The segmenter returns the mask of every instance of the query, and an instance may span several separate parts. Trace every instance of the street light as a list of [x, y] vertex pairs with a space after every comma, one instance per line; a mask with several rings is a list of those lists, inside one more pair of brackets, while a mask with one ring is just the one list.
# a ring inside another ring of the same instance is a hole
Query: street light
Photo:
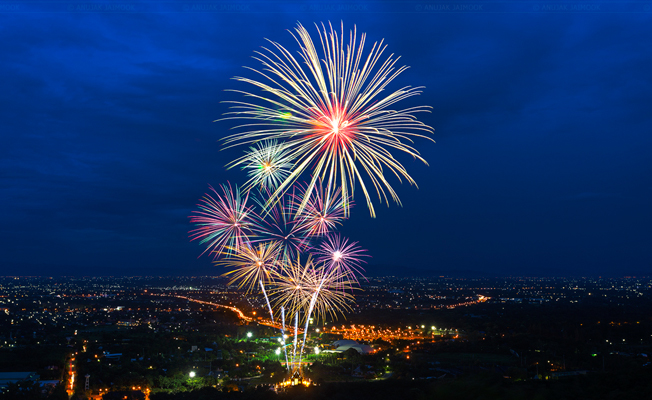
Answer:
[[277, 348], [275, 351], [276, 356], [277, 355], [280, 355], [281, 351], [281, 348]]
[[320, 352], [320, 351], [319, 347], [316, 346], [314, 350], [315, 354], [317, 354], [317, 356]]
[[251, 333], [253, 332], [247, 332], [247, 337], [250, 338], [251, 338], [253, 334]]
[[189, 374], [190, 379], [191, 378], [194, 378], [196, 375], [197, 374], [193, 371], [192, 370]]

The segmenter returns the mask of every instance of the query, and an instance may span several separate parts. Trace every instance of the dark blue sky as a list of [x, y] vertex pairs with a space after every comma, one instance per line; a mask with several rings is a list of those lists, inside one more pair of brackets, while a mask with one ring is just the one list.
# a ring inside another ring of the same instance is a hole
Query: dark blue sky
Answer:
[[250, 56], [270, 38], [296, 50], [288, 31], [299, 21], [314, 32], [313, 22], [343, 20], [347, 29], [355, 25], [373, 41], [385, 38], [391, 52], [402, 56], [402, 62], [412, 67], [391, 86], [425, 85], [424, 95], [405, 101], [405, 106], [431, 105], [434, 112], [421, 118], [435, 129], [435, 143], [416, 142], [430, 167], [405, 159], [405, 166], [419, 184], [419, 189], [393, 181], [404, 205], [378, 206], [378, 218], [371, 219], [361, 199], [341, 231], [370, 251], [372, 263], [400, 274], [409, 268], [437, 271], [479, 271], [488, 275], [623, 275], [652, 272], [652, 13], [641, 3], [603, 4], [591, 13], [550, 7], [581, 3], [476, 3], [481, 12], [445, 11], [445, 3], [283, 3], [121, 3], [127, 12], [107, 9], [106, 3], [0, 3], [0, 263], [3, 275], [213, 274], [219, 272], [188, 237], [188, 217], [209, 184], [244, 181], [242, 174], [223, 167], [241, 151], [221, 151], [217, 140], [227, 134], [230, 122], [213, 123], [228, 107], [220, 101], [240, 98], [223, 90], [247, 88], [229, 78], [247, 73], [241, 66], [259, 66]]

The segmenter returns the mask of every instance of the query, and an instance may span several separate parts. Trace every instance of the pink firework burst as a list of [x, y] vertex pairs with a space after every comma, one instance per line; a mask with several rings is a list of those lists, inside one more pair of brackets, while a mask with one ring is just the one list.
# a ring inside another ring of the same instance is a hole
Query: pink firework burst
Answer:
[[206, 249], [202, 254], [208, 252], [214, 253], [214, 259], [221, 254], [229, 255], [233, 252], [237, 252], [242, 245], [249, 242], [249, 236], [253, 234], [258, 224], [259, 217], [251, 208], [247, 206], [248, 194], [242, 197], [237, 187], [233, 189], [230, 184], [221, 185], [221, 194], [213, 188], [209, 186], [214, 195], [205, 194], [198, 205], [200, 211], [193, 211], [194, 215], [190, 216], [190, 222], [196, 225], [196, 229], [189, 232], [191, 240], [200, 240], [200, 244], [206, 244]]
[[324, 268], [328, 271], [348, 280], [357, 282], [357, 276], [362, 274], [363, 269], [361, 264], [366, 263], [363, 258], [368, 256], [365, 250], [360, 247], [357, 242], [351, 242], [338, 234], [329, 234], [315, 252], [317, 262], [324, 263]]

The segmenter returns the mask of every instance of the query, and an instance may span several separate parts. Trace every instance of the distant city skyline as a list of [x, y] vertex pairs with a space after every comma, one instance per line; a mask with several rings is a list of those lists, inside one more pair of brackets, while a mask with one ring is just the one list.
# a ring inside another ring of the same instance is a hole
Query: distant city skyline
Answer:
[[404, 106], [432, 105], [432, 112], [419, 117], [434, 129], [434, 143], [423, 140], [416, 145], [430, 166], [396, 155], [419, 185], [419, 189], [390, 179], [404, 206], [376, 204], [377, 218], [371, 219], [358, 187], [351, 217], [339, 231], [369, 251], [368, 275], [549, 276], [652, 276], [652, 205], [651, 67], [649, 13], [585, 12], [563, 13], [525, 12], [517, 5], [501, 5], [499, 12], [438, 13], [392, 3], [362, 2], [365, 12], [340, 13], [322, 9], [287, 7], [275, 3], [258, 10], [228, 13], [186, 10], [173, 4], [138, 3], [139, 13], [115, 13], [100, 9], [58, 12], [41, 4], [21, 3], [22, 13], [0, 11], [3, 30], [0, 96], [3, 144], [0, 148], [0, 244], [3, 275], [79, 276], [108, 275], [219, 275], [225, 271], [205, 256], [198, 258], [203, 249], [188, 239], [190, 213], [210, 185], [245, 183], [245, 173], [224, 167], [243, 150], [222, 150], [218, 140], [230, 133], [230, 121], [213, 122], [229, 109], [223, 101], [242, 99], [228, 90], [245, 89], [233, 76], [253, 76], [242, 66], [259, 67], [252, 57], [268, 37], [295, 51], [296, 45], [288, 32], [298, 21], [315, 34], [314, 23], [330, 21], [367, 34], [367, 47], [384, 38], [388, 52], [401, 56], [399, 63], [411, 66], [389, 89], [424, 85], [424, 94], [405, 101]]

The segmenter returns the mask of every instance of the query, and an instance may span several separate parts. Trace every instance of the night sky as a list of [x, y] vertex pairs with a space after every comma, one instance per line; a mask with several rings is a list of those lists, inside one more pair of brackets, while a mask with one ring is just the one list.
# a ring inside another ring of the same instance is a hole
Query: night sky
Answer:
[[549, 6], [580, 3], [478, 3], [480, 10], [446, 10], [443, 3], [292, 3], [221, 3], [127, 2], [124, 10], [107, 9], [107, 3], [1, 3], [0, 15], [0, 275], [208, 275], [224, 272], [211, 264], [198, 243], [188, 241], [189, 216], [209, 184], [244, 183], [244, 173], [224, 167], [244, 149], [222, 151], [219, 141], [235, 123], [214, 121], [229, 109], [222, 101], [243, 99], [225, 89], [252, 89], [232, 76], [255, 77], [242, 66], [259, 67], [252, 54], [270, 38], [295, 51], [298, 47], [287, 31], [300, 22], [315, 34], [314, 22], [332, 22], [367, 33], [370, 43], [384, 38], [390, 51], [411, 67], [390, 88], [425, 85], [424, 95], [405, 100], [403, 106], [430, 105], [434, 111], [419, 118], [434, 128], [433, 143], [422, 139], [415, 144], [431, 166], [400, 157], [420, 188], [392, 181], [404, 204], [377, 205], [377, 219], [371, 219], [361, 195], [341, 231], [370, 252], [369, 274], [459, 274], [551, 276], [652, 274], [652, 13], [642, 3], [600, 4], [592, 13]]

